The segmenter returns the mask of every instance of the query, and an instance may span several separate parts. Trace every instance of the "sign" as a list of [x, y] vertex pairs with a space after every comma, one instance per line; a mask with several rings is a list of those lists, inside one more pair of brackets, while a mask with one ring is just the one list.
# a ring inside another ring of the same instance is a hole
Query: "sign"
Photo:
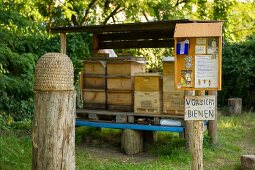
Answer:
[[216, 99], [214, 95], [209, 95], [207, 96], [185, 96], [185, 115], [184, 119], [187, 120], [215, 120], [215, 113]]
[[218, 86], [218, 60], [217, 58], [213, 58], [212, 55], [198, 55], [196, 56], [195, 57], [195, 88], [217, 88]]

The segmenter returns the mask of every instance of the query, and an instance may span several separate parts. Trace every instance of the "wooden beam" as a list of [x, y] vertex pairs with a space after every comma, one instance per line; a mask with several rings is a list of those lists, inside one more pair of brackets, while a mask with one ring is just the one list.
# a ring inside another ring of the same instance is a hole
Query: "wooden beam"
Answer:
[[97, 34], [98, 40], [101, 41], [106, 41], [123, 40], [150, 40], [165, 39], [169, 39], [173, 37], [174, 31], [175, 30], [170, 30], [166, 31], [156, 31], [150, 32], [146, 31], [142, 32], [138, 32], [122, 33], [115, 33], [101, 34]]
[[60, 33], [60, 53], [66, 54], [66, 33]]
[[174, 47], [174, 40], [170, 39], [172, 40], [153, 40], [135, 41], [121, 41], [103, 42], [99, 42], [99, 49], [120, 49], [137, 48], [169, 48]]
[[99, 44], [98, 37], [95, 33], [93, 36], [92, 42], [93, 54], [96, 54], [97, 53], [99, 49]]

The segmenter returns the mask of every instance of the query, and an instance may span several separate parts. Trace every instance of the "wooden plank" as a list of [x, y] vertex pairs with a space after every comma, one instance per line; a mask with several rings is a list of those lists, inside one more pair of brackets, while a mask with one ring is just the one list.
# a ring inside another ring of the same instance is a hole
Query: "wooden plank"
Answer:
[[194, 21], [184, 20], [174, 20], [170, 21], [166, 21], [150, 22], [138, 23], [118, 24], [98, 25], [86, 26], [66, 27], [59, 27], [51, 28], [51, 33], [70, 32], [86, 32], [95, 33], [114, 32], [124, 32], [129, 31], [127, 32], [135, 31], [139, 31], [144, 32], [142, 31], [161, 30], [174, 30], [176, 22], [192, 22]]
[[99, 44], [99, 48], [102, 49], [120, 49], [137, 48], [170, 48], [174, 47], [174, 40], [172, 39], [170, 40], [152, 40], [134, 41], [136, 40], [130, 41], [116, 41], [108, 42], [100, 41]]
[[195, 20], [194, 21], [186, 19], [182, 19], [184, 20], [178, 20], [162, 21], [148, 22], [134, 23], [118, 24], [98, 25], [93, 25], [70, 27], [59, 27], [51, 28], [50, 31], [52, 33], [71, 32], [84, 32], [95, 33], [114, 32], [122, 32], [147, 31], [151, 31], [160, 30], [158, 31], [167, 30], [174, 30], [176, 22], [177, 23], [194, 23], [192, 22], [201, 23], [217, 23], [222, 21], [216, 21], [210, 20], [206, 21], [202, 20], [201, 21]]
[[124, 32], [118, 33], [99, 34], [95, 35], [98, 37], [98, 41], [107, 41], [124, 40], [147, 40], [152, 39], [156, 40], [161, 39], [171, 39], [171, 37], [173, 37], [174, 32], [169, 30], [167, 31], [163, 31], [165, 30], [158, 32], [150, 32], [149, 34], [145, 32], [128, 32], [122, 33]]
[[77, 114], [86, 113], [96, 113], [100, 114], [99, 113], [103, 115], [103, 114], [108, 115], [110, 114], [111, 115], [124, 114], [134, 116], [141, 116], [146, 117], [146, 116], [150, 117], [154, 117], [171, 118], [176, 118], [183, 119], [184, 117], [185, 116], [177, 115], [171, 115], [155, 114], [142, 114], [131, 112], [116, 111], [104, 110], [100, 110], [84, 109], [77, 109], [76, 112]]
[[84, 104], [88, 103], [92, 103], [97, 104], [95, 103], [101, 104], [105, 104], [106, 102], [106, 91], [104, 90], [88, 89], [83, 89], [83, 94]]
[[108, 110], [118, 111], [131, 112], [134, 110], [134, 106], [132, 105], [128, 105], [114, 104], [108, 104], [107, 107], [108, 105]]
[[105, 61], [85, 61], [84, 64], [84, 74], [89, 74], [94, 75], [92, 74], [101, 75], [106, 75], [106, 65]]
[[60, 53], [66, 54], [66, 33], [60, 33], [60, 47], [61, 45], [60, 49]]
[[175, 30], [174, 37], [215, 37], [221, 37], [222, 35], [222, 27], [223, 23], [221, 22], [217, 23], [187, 23], [183, 24], [183, 23], [176, 24]]
[[104, 102], [103, 104], [97, 103], [84, 103], [83, 106], [84, 109], [97, 109], [104, 110], [108, 107], [107, 106]]
[[134, 100], [133, 91], [109, 91], [108, 89], [107, 94], [107, 102], [108, 106], [111, 105], [124, 105], [133, 106]]
[[107, 79], [107, 90], [134, 90], [134, 78], [129, 76], [130, 77], [112, 77], [108, 76]]
[[136, 73], [141, 72], [145, 72], [145, 63], [140, 63], [128, 61], [124, 62], [113, 62], [109, 61], [108, 63], [107, 61], [107, 74], [110, 76], [118, 75], [119, 76], [126, 76], [124, 75], [132, 76]]
[[100, 89], [105, 90], [106, 88], [106, 77], [91, 77], [85, 76], [84, 79], [84, 88], [89, 89]]

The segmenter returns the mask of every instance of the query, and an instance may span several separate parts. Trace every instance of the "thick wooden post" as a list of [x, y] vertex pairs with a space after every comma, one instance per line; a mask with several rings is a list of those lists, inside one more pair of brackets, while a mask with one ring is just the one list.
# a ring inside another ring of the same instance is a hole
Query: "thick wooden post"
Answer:
[[142, 132], [143, 134], [143, 147], [145, 151], [149, 148], [151, 148], [152, 145], [156, 142], [157, 142], [157, 132], [155, 131], [144, 131]]
[[122, 132], [121, 147], [127, 155], [128, 154], [135, 154], [139, 153], [143, 151], [143, 135], [142, 131], [128, 129], [124, 129]]
[[66, 54], [66, 33], [60, 33], [60, 53], [65, 54]]
[[58, 53], [48, 53], [40, 58], [36, 66], [35, 81], [35, 97], [34, 101], [35, 107], [33, 125], [32, 142], [33, 148], [32, 169], [37, 170], [48, 169], [71, 170], [75, 170], [75, 98], [76, 100], [73, 83], [74, 79], [72, 62], [68, 56]]
[[209, 120], [208, 125], [208, 134], [211, 139], [211, 143], [214, 144], [218, 143], [217, 142], [217, 91], [208, 91], [208, 95], [215, 95], [216, 102], [215, 105], [215, 120]]
[[[186, 148], [190, 149], [190, 146], [192, 138], [191, 139], [192, 134], [193, 124], [193, 120], [187, 120], [189, 121], [185, 121], [185, 134], [186, 144]], [[194, 95], [194, 91], [192, 90], [189, 91], [185, 90], [185, 96], [192, 96]]]
[[241, 114], [242, 110], [242, 99], [240, 98], [229, 98], [228, 101], [228, 106], [229, 108], [228, 115], [234, 115]]
[[[193, 120], [192, 137], [190, 149], [191, 149], [192, 159], [192, 170], [203, 170], [203, 123], [204, 125], [203, 121], [199, 120]], [[205, 95], [205, 91], [196, 91], [196, 96], [203, 96]]]

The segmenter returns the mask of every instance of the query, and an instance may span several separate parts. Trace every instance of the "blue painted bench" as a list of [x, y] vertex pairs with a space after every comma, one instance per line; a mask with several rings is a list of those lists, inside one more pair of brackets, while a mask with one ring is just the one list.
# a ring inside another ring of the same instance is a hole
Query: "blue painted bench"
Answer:
[[151, 125], [136, 124], [118, 123], [114, 123], [96, 122], [88, 121], [86, 120], [76, 119], [76, 126], [86, 126], [95, 127], [106, 128], [123, 129], [141, 130], [152, 131], [158, 131], [175, 132], [184, 132], [185, 128], [186, 127], [180, 126], [169, 126]]

